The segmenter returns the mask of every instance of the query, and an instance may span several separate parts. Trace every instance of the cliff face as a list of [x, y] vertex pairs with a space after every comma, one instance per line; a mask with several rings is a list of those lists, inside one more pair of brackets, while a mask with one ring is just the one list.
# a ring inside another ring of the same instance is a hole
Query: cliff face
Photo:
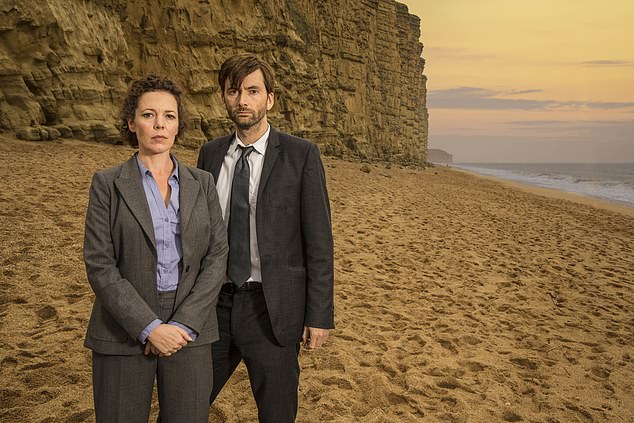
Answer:
[[443, 150], [439, 149], [427, 149], [427, 161], [434, 163], [442, 163], [447, 164], [452, 163], [453, 159], [453, 155]]
[[256, 53], [272, 64], [277, 76], [276, 105], [269, 119], [277, 128], [318, 142], [326, 154], [419, 163], [426, 159], [427, 138], [426, 79], [423, 73], [422, 45], [419, 41], [419, 17], [408, 14], [406, 6], [391, 0], [336, 0], [325, 2], [313, 0], [252, 1], [244, 0], [142, 0], [131, 2], [120, 0], [4, 0], [0, 6], [0, 130], [17, 132], [22, 138], [41, 139], [63, 136], [117, 143], [116, 117], [129, 80], [152, 72], [169, 76], [182, 85], [192, 126], [183, 144], [198, 145], [207, 139], [227, 133], [232, 128], [221, 103], [216, 80], [220, 64], [232, 54], [244, 51]]

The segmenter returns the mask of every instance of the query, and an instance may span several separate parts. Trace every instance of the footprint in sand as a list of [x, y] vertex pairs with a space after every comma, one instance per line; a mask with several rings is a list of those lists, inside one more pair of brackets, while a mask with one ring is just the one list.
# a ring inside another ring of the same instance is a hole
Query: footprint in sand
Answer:
[[523, 418], [514, 412], [509, 410], [507, 410], [502, 413], [502, 417], [504, 421], [509, 422], [518, 422], [523, 420]]
[[449, 396], [444, 396], [440, 398], [441, 402], [446, 405], [450, 408], [454, 408], [458, 404], [458, 400], [456, 398]]
[[38, 363], [37, 363], [26, 365], [21, 369], [22, 371], [27, 370], [31, 370], [45, 368], [51, 367], [58, 363], [50, 362], [40, 362]]
[[48, 305], [47, 305], [38, 309], [36, 313], [39, 318], [43, 320], [48, 320], [57, 317], [57, 311], [55, 307]]
[[341, 389], [342, 389], [352, 390], [353, 388], [351, 382], [345, 379], [338, 377], [332, 377], [324, 379], [322, 383], [325, 385], [332, 385], [336, 386]]
[[436, 386], [445, 389], [453, 390], [457, 389], [461, 389], [464, 391], [473, 393], [472, 389], [460, 383], [456, 378], [450, 377], [446, 377], [436, 382]]
[[583, 408], [575, 404], [568, 402], [567, 402], [563, 405], [569, 410], [574, 411], [578, 413], [582, 416], [588, 421], [594, 421], [592, 414]]
[[591, 374], [597, 378], [602, 379], [607, 379], [610, 375], [610, 371], [606, 369], [601, 367], [595, 366], [590, 369]]
[[387, 397], [388, 402], [393, 405], [408, 404], [409, 400], [405, 397], [394, 393], [390, 393]]
[[534, 362], [526, 358], [511, 358], [510, 361], [516, 366], [531, 370], [536, 370], [538, 366], [537, 363]]
[[21, 405], [23, 401], [21, 399], [24, 394], [24, 392], [20, 390], [10, 389], [0, 389], [0, 404], [6, 409], [15, 407]]
[[80, 423], [85, 421], [91, 417], [93, 413], [93, 410], [82, 410], [84, 411], [77, 412], [73, 414], [65, 420], [65, 423]]
[[441, 339], [437, 341], [442, 347], [451, 352], [454, 354], [458, 354], [458, 351], [454, 344], [450, 341], [445, 339]]
[[481, 372], [485, 370], [486, 366], [478, 362], [472, 361], [469, 361], [465, 362], [460, 362], [459, 364], [463, 367], [472, 372]]
[[0, 374], [4, 374], [5, 373], [13, 370], [17, 367], [18, 361], [13, 357], [5, 357], [0, 363]]
[[28, 401], [37, 404], [43, 404], [48, 402], [56, 398], [59, 394], [55, 392], [50, 391], [46, 389], [42, 389], [31, 394], [25, 399]]

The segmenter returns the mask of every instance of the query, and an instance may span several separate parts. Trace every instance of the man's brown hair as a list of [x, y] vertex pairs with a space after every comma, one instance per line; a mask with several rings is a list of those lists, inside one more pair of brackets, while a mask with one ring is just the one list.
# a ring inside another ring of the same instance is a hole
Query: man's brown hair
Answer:
[[264, 80], [267, 93], [274, 93], [275, 80], [274, 73], [270, 65], [251, 53], [241, 53], [228, 58], [221, 66], [218, 77], [218, 82], [223, 95], [227, 81], [230, 88], [238, 88], [246, 76], [259, 69], [263, 72]]

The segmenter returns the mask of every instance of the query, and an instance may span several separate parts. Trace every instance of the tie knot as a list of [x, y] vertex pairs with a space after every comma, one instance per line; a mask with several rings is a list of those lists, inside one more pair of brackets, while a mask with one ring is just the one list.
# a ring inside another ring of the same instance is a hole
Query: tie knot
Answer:
[[243, 159], [247, 158], [250, 153], [254, 150], [254, 147], [252, 146], [245, 146], [245, 147], [238, 145], [241, 151], [241, 159]]

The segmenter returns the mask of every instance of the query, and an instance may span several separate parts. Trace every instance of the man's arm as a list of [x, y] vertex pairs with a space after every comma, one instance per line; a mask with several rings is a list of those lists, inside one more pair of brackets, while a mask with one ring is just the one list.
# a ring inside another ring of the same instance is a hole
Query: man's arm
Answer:
[[330, 214], [330, 207], [326, 184], [325, 172], [320, 158], [318, 146], [312, 144], [308, 151], [303, 172], [301, 196], [301, 222], [305, 245], [307, 294], [305, 319], [304, 342], [310, 346], [317, 347], [324, 343], [328, 336], [328, 329], [334, 328], [334, 250]]

